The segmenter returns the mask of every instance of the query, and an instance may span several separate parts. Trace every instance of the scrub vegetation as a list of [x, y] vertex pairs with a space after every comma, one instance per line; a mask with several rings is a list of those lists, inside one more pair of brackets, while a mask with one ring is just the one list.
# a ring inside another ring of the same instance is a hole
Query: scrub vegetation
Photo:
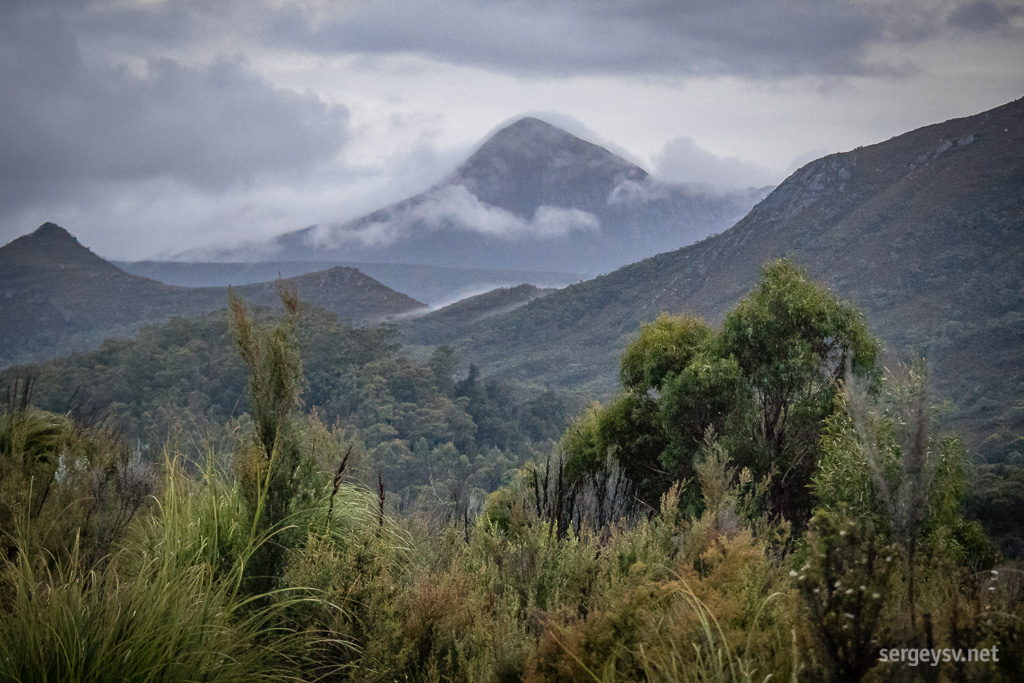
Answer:
[[[943, 413], [930, 403], [924, 364], [886, 369], [861, 313], [787, 261], [775, 261], [718, 327], [686, 315], [665, 315], [643, 327], [621, 355], [619, 392], [604, 404], [580, 405], [575, 397], [551, 392], [525, 399], [440, 346], [420, 362], [404, 354], [391, 328], [353, 329], [299, 302], [295, 292], [282, 287], [283, 315], [253, 310], [234, 295], [227, 315], [147, 329], [137, 341], [109, 343], [100, 351], [6, 373], [7, 399], [0, 416], [0, 680], [651, 681], [1013, 681], [1024, 665], [1023, 584], [1019, 564], [1005, 561], [965, 509], [984, 506], [967, 495], [968, 463], [961, 443], [942, 429]], [[912, 666], [879, 658], [882, 648], [994, 648], [999, 661]]]

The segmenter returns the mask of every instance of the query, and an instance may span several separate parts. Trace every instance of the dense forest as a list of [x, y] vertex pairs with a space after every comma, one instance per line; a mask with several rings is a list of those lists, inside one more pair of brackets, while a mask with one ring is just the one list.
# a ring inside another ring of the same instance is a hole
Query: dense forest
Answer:
[[926, 364], [883, 368], [880, 346], [860, 311], [787, 261], [771, 261], [755, 287], [715, 327], [686, 314], [665, 315], [641, 327], [621, 353], [618, 392], [602, 405], [557, 392], [527, 394], [462, 363], [450, 347], [440, 346], [418, 361], [403, 350], [394, 327], [353, 328], [281, 288], [281, 309], [253, 310], [235, 293], [226, 312], [145, 329], [135, 341], [108, 342], [97, 351], [3, 373], [8, 398], [0, 414], [0, 643], [0, 680], [698, 681], [1017, 680], [1024, 664], [1022, 575], [1011, 544], [992, 542], [978, 518], [999, 534], [1019, 536], [1007, 511], [1019, 509], [1019, 471], [1009, 462], [973, 471], [962, 443], [943, 427], [944, 412], [931, 401]]
[[[346, 432], [354, 445], [352, 463], [372, 463], [374, 486], [378, 469], [387, 490], [406, 502], [417, 501], [431, 484], [428, 499], [435, 500], [443, 485], [445, 503], [482, 508], [484, 496], [502, 483], [501, 476], [550, 448], [580, 404], [576, 398], [549, 391], [521, 400], [509, 385], [484, 377], [474, 365], [460, 373], [458, 359], [449, 347], [436, 347], [423, 364], [404, 354], [394, 326], [354, 327], [320, 309], [300, 304], [293, 322], [294, 342], [302, 360], [301, 402], [309, 419]], [[198, 457], [209, 444], [226, 453], [234, 451], [238, 437], [252, 426], [246, 386], [250, 374], [238, 352], [225, 311], [196, 320], [176, 318], [167, 325], [147, 328], [132, 341], [108, 341], [101, 349], [33, 366], [12, 368], [0, 375], [0, 385], [30, 391], [33, 406], [50, 412], [70, 415], [82, 424], [114, 426], [130, 445], [148, 457], [154, 457], [170, 438], [191, 457]], [[276, 312], [264, 307], [253, 312], [258, 320], [272, 320]]]

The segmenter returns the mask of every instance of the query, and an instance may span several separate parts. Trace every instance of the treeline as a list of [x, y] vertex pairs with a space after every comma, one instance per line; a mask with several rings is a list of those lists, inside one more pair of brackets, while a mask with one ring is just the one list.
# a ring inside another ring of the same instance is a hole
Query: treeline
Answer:
[[[786, 262], [768, 264], [761, 282], [716, 329], [687, 316], [666, 316], [644, 327], [622, 355], [620, 394], [577, 415], [564, 432], [549, 423], [557, 403], [517, 404], [474, 371], [456, 377], [452, 352], [441, 348], [423, 365], [403, 357], [388, 330], [355, 331], [310, 317], [291, 293], [283, 291], [284, 315], [260, 316], [233, 299], [229, 322], [203, 321], [224, 352], [219, 370], [241, 371], [245, 412], [197, 448], [173, 437], [146, 454], [107, 427], [36, 407], [21, 383], [0, 416], [0, 520], [5, 531], [0, 593], [0, 678], [15, 680], [102, 680], [745, 681], [1013, 681], [1024, 664], [1024, 595], [1019, 564], [1003, 562], [978, 525], [964, 518], [965, 455], [958, 440], [942, 431], [921, 364], [888, 373], [878, 365], [878, 345], [855, 310]], [[920, 667], [888, 654], [948, 650], [965, 657]], [[165, 366], [195, 339], [164, 348]], [[496, 490], [474, 505], [492, 468]], [[396, 497], [384, 476], [411, 479]], [[517, 456], [492, 467], [492, 451]], [[212, 424], [217, 413], [195, 411]]]
[[[482, 375], [477, 367], [462, 368], [450, 347], [438, 347], [424, 364], [404, 354], [395, 327], [354, 328], [321, 309], [300, 305], [295, 322], [295, 343], [302, 359], [303, 377], [299, 395], [303, 411], [329, 427], [342, 427], [356, 446], [354, 462], [372, 479], [379, 470], [387, 490], [412, 505], [431, 484], [430, 499], [443, 488], [445, 500], [464, 507], [473, 496], [475, 508], [481, 507], [484, 495], [501, 485], [503, 474], [522, 465], [559, 436], [580, 402], [565, 393], [546, 392], [524, 400], [508, 385]], [[195, 320], [177, 318], [162, 326], [146, 328], [132, 341], [108, 341], [98, 351], [74, 355], [37, 366], [12, 367], [0, 375], [0, 387], [30, 382], [33, 406], [50, 412], [70, 415], [82, 424], [103, 424], [120, 432], [144, 458], [156, 458], [169, 437], [188, 449], [201, 441], [231, 451], [251, 417], [247, 387], [249, 374], [237, 351], [226, 311]], [[253, 312], [258, 320], [274, 319], [274, 312], [264, 309]]]

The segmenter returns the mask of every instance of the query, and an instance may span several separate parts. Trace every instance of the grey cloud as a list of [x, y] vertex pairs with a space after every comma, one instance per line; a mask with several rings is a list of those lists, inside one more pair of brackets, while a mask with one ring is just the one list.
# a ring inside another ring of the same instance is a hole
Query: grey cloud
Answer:
[[402, 0], [366, 4], [328, 21], [315, 21], [297, 9], [269, 18], [269, 37], [295, 48], [325, 51], [379, 53], [412, 52], [455, 63], [476, 64], [516, 71], [605, 73], [644, 72], [695, 74], [863, 73], [873, 68], [862, 61], [864, 45], [884, 32], [884, 20], [856, 5], [831, 5], [760, 0], [726, 3], [672, 2], [623, 3], [606, 1], [528, 2], [516, 3], [455, 0], [441, 4]]
[[596, 216], [585, 211], [551, 206], [540, 206], [531, 219], [526, 220], [506, 210], [482, 202], [462, 184], [441, 186], [427, 193], [421, 201], [406, 205], [387, 216], [372, 221], [338, 226], [322, 226], [312, 231], [309, 238], [310, 244], [319, 247], [338, 247], [348, 244], [373, 247], [391, 245], [403, 238], [427, 230], [455, 229], [507, 240], [526, 238], [552, 238], [563, 237], [574, 231], [599, 231], [600, 224]]
[[613, 188], [606, 200], [609, 206], [641, 204], [653, 201], [667, 199], [672, 195], [669, 187], [648, 177], [642, 181], [623, 179]]
[[666, 180], [683, 183], [703, 183], [719, 188], [728, 189], [764, 186], [777, 183], [781, 180], [780, 174], [758, 165], [735, 157], [721, 157], [703, 148], [690, 137], [681, 137], [669, 141], [654, 159], [658, 176]]
[[380, 54], [411, 53], [453, 63], [476, 65], [523, 73], [665, 73], [681, 75], [733, 75], [767, 77], [806, 74], [832, 76], [903, 73], [907, 65], [872, 62], [868, 51], [874, 44], [914, 42], [939, 34], [952, 24], [981, 28], [992, 22], [993, 3], [937, 4], [920, 0], [895, 0], [891, 2], [793, 2], [786, 0], [741, 0], [709, 3], [701, 0], [645, 0], [624, 3], [618, 0], [527, 0], [520, 2], [465, 0], [425, 3], [418, 0], [386, 0], [354, 5], [346, 4], [333, 16], [295, 6], [265, 17], [267, 40], [295, 49], [319, 52]]
[[760, 78], [796, 75], [839, 76], [906, 73], [907, 64], [874, 62], [870, 49], [877, 44], [912, 43], [950, 31], [1010, 29], [1009, 21], [1020, 9], [1014, 0], [841, 0], [834, 2], [779, 0], [733, 0], [724, 3], [701, 0], [480, 0], [386, 0], [321, 3], [275, 2], [268, 0], [178, 0], [146, 4], [100, 0], [83, 0], [64, 4], [89, 8], [75, 14], [83, 31], [135, 50], [151, 45], [179, 47], [190, 43], [207, 49], [228, 36], [243, 50], [269, 45], [300, 53], [383, 55], [415, 54], [442, 61], [518, 73], [563, 74], [612, 74], [635, 73], [709, 76], [732, 75]]
[[1015, 17], [1024, 13], [1024, 9], [1018, 5], [1003, 4], [986, 0], [981, 0], [957, 8], [950, 15], [948, 20], [951, 25], [973, 31], [987, 31], [1005, 27]]
[[315, 96], [275, 88], [237, 59], [221, 58], [203, 67], [189, 67], [168, 58], [146, 60], [140, 70], [85, 59], [74, 27], [62, 13], [48, 7], [43, 10], [7, 14], [0, 31], [0, 91], [7, 93], [0, 115], [0, 202], [7, 210], [35, 199], [65, 195], [81, 182], [138, 181], [154, 178], [169, 178], [200, 189], [216, 191], [269, 174], [297, 173], [334, 158], [348, 139], [348, 113], [344, 107], [326, 104]]

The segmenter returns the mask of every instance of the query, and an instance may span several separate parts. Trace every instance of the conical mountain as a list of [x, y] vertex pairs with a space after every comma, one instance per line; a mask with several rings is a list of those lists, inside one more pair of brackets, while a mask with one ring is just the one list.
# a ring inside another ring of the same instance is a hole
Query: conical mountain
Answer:
[[596, 214], [603, 212], [612, 193], [625, 182], [644, 183], [648, 177], [647, 172], [604, 148], [581, 139], [536, 118], [526, 117], [498, 131], [455, 171], [447, 182], [464, 186], [482, 202], [525, 218], [533, 217], [541, 206], [581, 209]]
[[1024, 99], [987, 112], [919, 129], [878, 144], [818, 159], [797, 171], [730, 230], [691, 246], [659, 255], [582, 284], [572, 286], [475, 326], [458, 348], [467, 358], [510, 377], [535, 383], [612, 390], [616, 383], [618, 354], [641, 322], [653, 319], [662, 311], [695, 313], [715, 323], [753, 286], [765, 261], [786, 256], [863, 308], [871, 326], [887, 345], [891, 360], [921, 354], [929, 362], [937, 394], [955, 400], [958, 421], [977, 445], [1003, 425], [1008, 411], [1024, 401]]
[[83, 272], [91, 271], [112, 273], [118, 269], [80, 244], [77, 239], [60, 226], [47, 221], [34, 231], [16, 239], [0, 249], [0, 272], [5, 280], [20, 274], [30, 274], [40, 267], [58, 267], [63, 270], [79, 269]]
[[588, 273], [604, 272], [659, 252], [689, 244], [727, 228], [744, 215], [766, 191], [753, 189], [724, 195], [706, 188], [660, 183], [649, 176], [646, 171], [601, 147], [535, 118], [524, 118], [498, 131], [448, 177], [425, 192], [347, 223], [317, 226], [280, 236], [273, 245], [274, 258], [418, 264], [446, 267], [541, 270]]
[[80, 350], [99, 343], [104, 337], [124, 334], [138, 322], [162, 319], [178, 297], [178, 290], [149, 279], [127, 274], [84, 247], [64, 229], [52, 223], [45, 223], [33, 232], [16, 239], [0, 249], [0, 367], [16, 362], [49, 358], [63, 351]]

